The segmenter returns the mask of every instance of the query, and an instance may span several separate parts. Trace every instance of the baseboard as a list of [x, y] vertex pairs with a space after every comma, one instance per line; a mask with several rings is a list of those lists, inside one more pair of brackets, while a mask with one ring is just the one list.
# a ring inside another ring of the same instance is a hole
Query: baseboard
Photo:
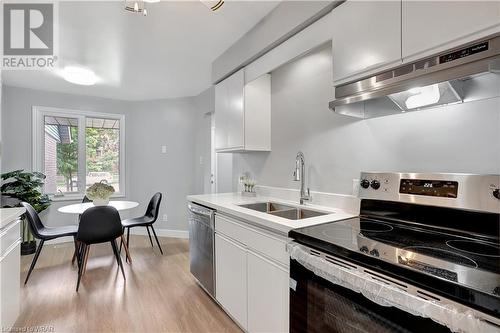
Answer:
[[[187, 230], [183, 230], [161, 229], [156, 229], [155, 227], [155, 231], [158, 237], [163, 237], [180, 238], [184, 239], [188, 239], [189, 237], [189, 233]], [[134, 228], [130, 229], [132, 235], [147, 235], [147, 231], [146, 228], [142, 227], [138, 227]]]
[[[158, 237], [165, 237], [185, 239], [189, 239], [189, 232], [186, 230], [182, 230], [160, 229], [156, 229], [155, 227], [155, 231]], [[73, 242], [73, 237], [63, 237], [55, 239], [45, 242], [45, 244], [57, 244], [69, 242]], [[131, 228], [131, 235], [147, 235], [146, 228], [142, 227], [137, 227], [135, 228]]]

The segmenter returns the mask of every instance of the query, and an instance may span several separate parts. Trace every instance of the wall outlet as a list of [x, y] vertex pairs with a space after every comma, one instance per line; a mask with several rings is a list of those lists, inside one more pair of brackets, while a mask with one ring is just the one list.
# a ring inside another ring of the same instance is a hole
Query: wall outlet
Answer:
[[162, 145], [161, 148], [161, 150], [162, 154], [166, 154], [167, 152], [167, 146], [166, 145]]
[[167, 214], [163, 214], [162, 220], [164, 221], [168, 221], [168, 217]]
[[352, 195], [357, 196], [359, 193], [360, 180], [358, 179], [353, 179], [352, 182]]
[[203, 161], [203, 156], [200, 156], [199, 159], [199, 164], [202, 165], [203, 165], [204, 159]]

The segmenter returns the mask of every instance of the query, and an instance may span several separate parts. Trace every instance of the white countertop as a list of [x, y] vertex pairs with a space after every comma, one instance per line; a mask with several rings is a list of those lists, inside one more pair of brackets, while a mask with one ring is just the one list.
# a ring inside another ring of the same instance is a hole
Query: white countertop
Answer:
[[6, 226], [12, 222], [16, 220], [25, 212], [25, 208], [23, 207], [19, 207], [21, 208], [1, 208], [0, 211], [0, 229], [2, 229]]
[[[196, 203], [215, 209], [219, 212], [228, 214], [248, 221], [251, 223], [264, 228], [269, 229], [281, 234], [287, 235], [290, 230], [324, 223], [342, 220], [356, 216], [356, 215], [345, 211], [339, 208], [335, 208], [319, 206], [312, 204], [300, 205], [296, 202], [262, 196], [252, 197], [244, 196], [238, 193], [218, 193], [220, 194], [189, 195], [186, 200]], [[329, 213], [321, 216], [298, 220], [291, 220], [265, 213], [238, 206], [238, 205], [262, 202], [267, 202], [271, 202], [287, 204], [287, 205], [325, 212]]]

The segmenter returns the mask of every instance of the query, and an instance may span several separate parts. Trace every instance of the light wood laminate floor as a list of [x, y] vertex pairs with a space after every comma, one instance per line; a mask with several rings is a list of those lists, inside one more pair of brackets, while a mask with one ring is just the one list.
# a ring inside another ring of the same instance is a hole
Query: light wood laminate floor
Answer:
[[[70, 263], [73, 252], [73, 243], [45, 245], [35, 268], [26, 286], [21, 286], [21, 314], [16, 323], [16, 327], [36, 327], [61, 332], [242, 332], [232, 321], [197, 284], [189, 271], [189, 248], [187, 240], [168, 238], [159, 238], [164, 252], [163, 257], [156, 246], [152, 249], [147, 236], [131, 236], [131, 247], [132, 265], [124, 264], [127, 279], [124, 281], [113, 256], [110, 244], [92, 245], [86, 273], [83, 277], [79, 290], [76, 294], [77, 268]], [[23, 282], [33, 256], [22, 256], [22, 268], [21, 281]], [[124, 263], [124, 251], [122, 257]]]

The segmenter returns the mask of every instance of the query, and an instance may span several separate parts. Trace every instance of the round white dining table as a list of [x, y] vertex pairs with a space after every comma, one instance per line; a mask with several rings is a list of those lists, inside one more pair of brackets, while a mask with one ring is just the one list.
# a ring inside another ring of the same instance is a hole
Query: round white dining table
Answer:
[[[81, 203], [68, 205], [58, 208], [58, 211], [62, 213], [75, 214], [82, 214], [86, 210], [91, 207], [95, 207], [91, 201], [87, 203]], [[108, 206], [111, 206], [115, 208], [119, 211], [130, 209], [137, 207], [139, 204], [138, 202], [128, 201], [109, 201]]]

